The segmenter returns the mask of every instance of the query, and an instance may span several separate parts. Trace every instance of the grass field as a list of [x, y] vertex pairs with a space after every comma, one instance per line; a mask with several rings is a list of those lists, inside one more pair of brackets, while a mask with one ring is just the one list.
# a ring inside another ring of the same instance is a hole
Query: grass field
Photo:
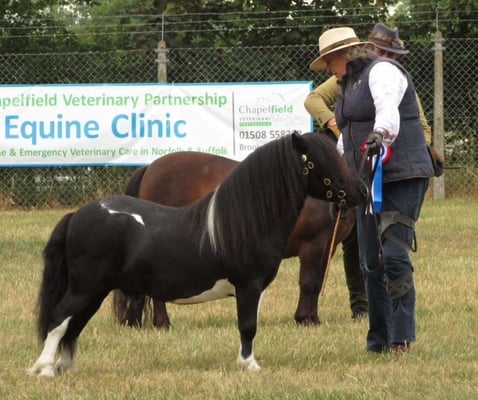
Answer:
[[173, 327], [169, 333], [148, 328], [139, 330], [120, 327], [113, 320], [109, 297], [80, 336], [77, 358], [77, 372], [48, 379], [27, 377], [26, 370], [37, 358], [41, 349], [36, 337], [35, 305], [42, 268], [41, 251], [53, 227], [65, 211], [1, 212], [0, 217], [1, 234], [0, 245], [1, 262], [0, 273], [0, 399], [326, 399], [478, 399], [478, 261], [476, 255], [478, 202], [466, 200], [427, 201], [417, 228], [418, 252], [412, 255], [416, 268], [418, 340], [408, 355], [372, 355], [365, 352], [366, 322], [351, 323], [340, 250], [334, 258], [325, 294], [320, 300], [320, 313], [323, 323], [320, 327], [299, 328], [292, 322], [298, 296], [298, 266], [296, 258], [284, 261], [278, 276], [269, 289], [263, 302], [254, 352], [263, 371], [256, 373], [239, 372], [234, 365], [239, 345], [234, 299], [191, 306], [169, 306]]

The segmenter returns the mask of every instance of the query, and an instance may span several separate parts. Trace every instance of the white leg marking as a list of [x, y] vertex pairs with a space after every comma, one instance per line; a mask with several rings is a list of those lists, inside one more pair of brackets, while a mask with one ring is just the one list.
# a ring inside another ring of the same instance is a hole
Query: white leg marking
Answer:
[[145, 226], [144, 220], [143, 220], [141, 215], [134, 213], [130, 213], [126, 211], [119, 210], [115, 210], [111, 208], [108, 207], [106, 203], [102, 202], [101, 201], [100, 205], [111, 214], [121, 214], [130, 216], [134, 219], [140, 224], [144, 226]]
[[[246, 371], [260, 371], [261, 369], [254, 356], [254, 352], [252, 351], [248, 358], [243, 359], [242, 354], [242, 347], [241, 345], [239, 352], [237, 360], [237, 365], [240, 370]], [[259, 324], [259, 314], [260, 308], [263, 298], [265, 294], [265, 290], [261, 293], [258, 304], [257, 317], [257, 327]]]
[[53, 329], [49, 332], [45, 341], [43, 349], [39, 357], [33, 366], [27, 371], [31, 375], [37, 375], [43, 377], [55, 377], [54, 365], [55, 357], [60, 342], [66, 332], [71, 316], [69, 316], [58, 326]]

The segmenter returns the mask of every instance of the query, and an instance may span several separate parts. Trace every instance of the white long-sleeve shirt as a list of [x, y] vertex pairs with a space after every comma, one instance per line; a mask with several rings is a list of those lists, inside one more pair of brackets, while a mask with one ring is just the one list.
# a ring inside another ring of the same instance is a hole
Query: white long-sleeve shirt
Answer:
[[369, 86], [376, 110], [374, 129], [381, 128], [385, 129], [389, 134], [384, 139], [384, 143], [391, 145], [398, 135], [400, 126], [400, 117], [398, 107], [408, 86], [408, 81], [405, 73], [396, 66], [389, 62], [377, 62], [371, 69], [369, 75]]

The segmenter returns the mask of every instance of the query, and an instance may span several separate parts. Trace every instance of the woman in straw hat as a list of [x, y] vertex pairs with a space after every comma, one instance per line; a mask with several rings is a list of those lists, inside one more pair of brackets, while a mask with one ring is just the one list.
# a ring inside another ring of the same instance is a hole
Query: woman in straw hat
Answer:
[[[342, 132], [344, 156], [351, 167], [361, 173], [366, 172], [373, 190], [372, 201], [358, 208], [357, 229], [361, 268], [364, 275], [368, 300], [369, 326], [367, 337], [367, 350], [371, 352], [409, 351], [410, 343], [416, 341], [415, 316], [415, 290], [413, 278], [413, 266], [408, 253], [414, 246], [414, 223], [418, 219], [430, 178], [434, 175], [433, 166], [428, 153], [419, 115], [415, 90], [411, 77], [403, 67], [392, 59], [376, 56], [373, 42], [361, 42], [352, 28], [343, 27], [327, 30], [319, 38], [319, 56], [309, 65], [312, 70], [329, 70], [341, 84], [341, 94], [336, 104], [335, 117], [340, 132]], [[363, 165], [366, 171], [361, 171]]]
[[[340, 132], [336, 126], [335, 116], [332, 108], [335, 104], [340, 93], [340, 87], [336, 77], [332, 76], [314, 89], [306, 98], [304, 105], [307, 110], [316, 120], [320, 127], [329, 129], [339, 138]], [[404, 42], [400, 39], [397, 28], [391, 28], [381, 23], [377, 23], [374, 27], [369, 36], [369, 41], [374, 44], [374, 53], [379, 56], [390, 58], [396, 60], [410, 52], [405, 47]], [[419, 108], [421, 122], [427, 143], [431, 144], [431, 128], [424, 113], [420, 100], [417, 97], [417, 104]]]
[[[367, 315], [367, 298], [364, 286], [363, 275], [360, 269], [356, 227], [355, 225], [350, 234], [342, 243], [344, 269], [349, 296], [349, 302], [352, 313], [352, 321], [360, 320]], [[340, 84], [333, 75], [314, 89], [307, 97], [304, 102], [305, 108], [315, 119], [321, 128], [326, 128], [333, 132], [339, 141], [339, 147], [342, 141], [341, 134], [337, 127], [333, 110], [340, 93]], [[379, 56], [390, 58], [395, 60], [409, 53], [399, 36], [397, 28], [391, 28], [381, 23], [377, 23], [369, 35], [369, 40], [375, 45], [374, 53]], [[431, 143], [431, 129], [417, 95], [417, 104], [419, 108], [421, 122], [427, 143]]]

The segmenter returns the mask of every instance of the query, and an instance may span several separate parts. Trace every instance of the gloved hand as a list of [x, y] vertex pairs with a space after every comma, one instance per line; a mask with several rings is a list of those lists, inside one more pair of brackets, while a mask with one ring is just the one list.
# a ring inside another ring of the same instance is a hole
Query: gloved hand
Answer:
[[368, 156], [379, 155], [380, 155], [382, 146], [383, 136], [381, 133], [377, 132], [373, 132], [368, 135], [368, 137], [366, 143], [366, 145], [368, 149]]

